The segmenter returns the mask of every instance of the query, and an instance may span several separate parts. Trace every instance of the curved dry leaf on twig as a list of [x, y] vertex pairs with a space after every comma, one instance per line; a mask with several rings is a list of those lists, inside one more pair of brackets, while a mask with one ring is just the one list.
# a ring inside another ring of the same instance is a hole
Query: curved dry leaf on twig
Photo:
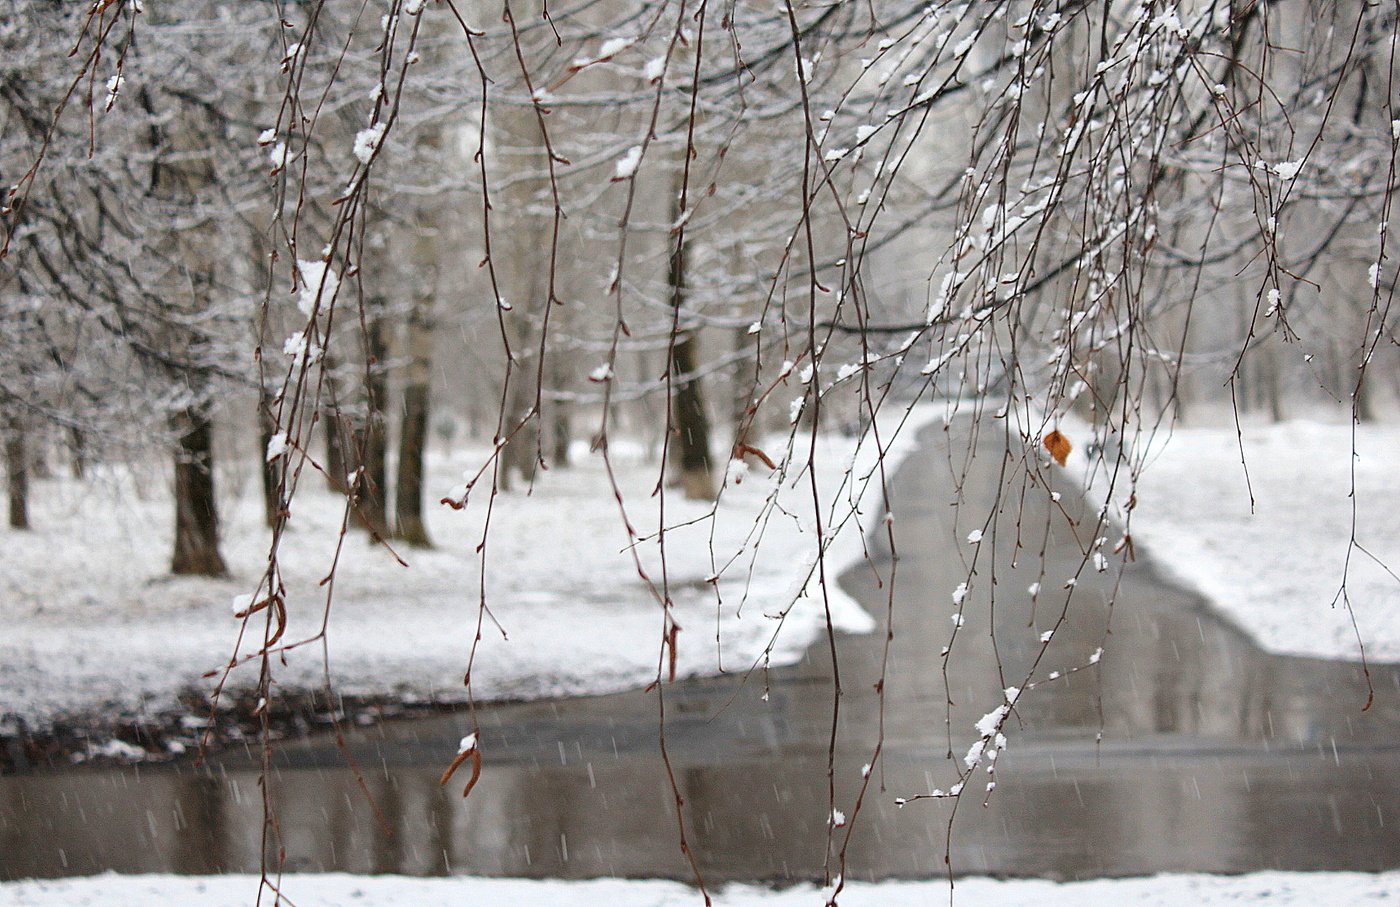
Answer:
[[1053, 430], [1043, 436], [1042, 443], [1055, 461], [1062, 467], [1066, 464], [1067, 458], [1072, 449], [1072, 443], [1058, 430]]

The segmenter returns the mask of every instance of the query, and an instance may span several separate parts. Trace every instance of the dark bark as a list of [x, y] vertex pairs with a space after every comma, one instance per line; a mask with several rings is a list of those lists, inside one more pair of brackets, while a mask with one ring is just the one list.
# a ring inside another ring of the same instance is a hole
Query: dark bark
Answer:
[[395, 500], [395, 526], [394, 537], [417, 547], [432, 547], [423, 516], [423, 493], [424, 467], [429, 417], [429, 389], [426, 383], [411, 382], [403, 390]]
[[[510, 360], [504, 394], [507, 409], [499, 425], [501, 448], [497, 462], [496, 479], [499, 489], [509, 491], [516, 475], [526, 487], [532, 485], [542, 460], [540, 390], [543, 364], [537, 357], [547, 354], [544, 329], [555, 288], [551, 271], [541, 253], [551, 247], [553, 226], [549, 217], [528, 211], [535, 205], [535, 194], [546, 187], [540, 180], [520, 180], [502, 190], [499, 203], [522, 212], [521, 223], [510, 232], [496, 252], [498, 265], [504, 278], [503, 292], [516, 295], [503, 319]], [[543, 138], [535, 112], [520, 111], [497, 120], [505, 136], [535, 147], [518, 158], [520, 167], [543, 172], [549, 167], [540, 142]]]
[[518, 367], [513, 374], [514, 388], [512, 392], [511, 418], [506, 427], [507, 431], [511, 433], [508, 442], [502, 447], [498, 463], [497, 476], [500, 489], [506, 492], [512, 488], [514, 474], [527, 486], [534, 481], [539, 462], [539, 420], [533, 409], [534, 394], [528, 390], [529, 378]]
[[358, 524], [377, 538], [387, 538], [389, 534], [385, 493], [387, 487], [386, 446], [384, 415], [376, 409], [370, 412], [364, 420], [358, 424], [354, 432], [356, 440], [355, 447], [359, 455], [359, 466], [355, 473], [356, 479], [352, 491], [357, 502], [356, 511]]
[[568, 468], [571, 464], [570, 448], [572, 440], [572, 425], [568, 403], [562, 401], [558, 401], [554, 404], [551, 422], [552, 439], [551, 450], [551, 464], [556, 468]]
[[9, 517], [9, 525], [11, 529], [26, 530], [30, 528], [28, 509], [29, 471], [27, 459], [24, 428], [19, 420], [11, 420], [5, 434], [5, 454], [7, 474]]
[[540, 461], [540, 416], [536, 408], [538, 374], [528, 353], [535, 351], [530, 347], [532, 336], [526, 317], [513, 313], [506, 321], [512, 333], [513, 355], [517, 357], [509, 371], [507, 418], [503, 427], [507, 436], [498, 458], [497, 476], [498, 488], [507, 491], [511, 489], [514, 474], [527, 486], [533, 483]]
[[275, 527], [281, 508], [281, 496], [280, 487], [283, 458], [269, 461], [266, 454], [276, 430], [276, 423], [273, 415], [274, 395], [268, 388], [264, 387], [260, 395], [259, 418], [260, 438], [259, 459], [264, 511], [265, 525], [270, 528]]
[[1262, 403], [1267, 408], [1271, 421], [1277, 423], [1283, 421], [1286, 416], [1283, 406], [1280, 369], [1276, 351], [1271, 348], [1271, 344], [1266, 344], [1258, 363]]
[[429, 297], [421, 296], [414, 300], [406, 325], [405, 344], [408, 358], [402, 389], [397, 469], [395, 484], [393, 537], [416, 547], [428, 548], [432, 545], [424, 520], [423, 490], [430, 418], [430, 390], [433, 332]]
[[364, 407], [354, 420], [356, 424], [352, 433], [358, 466], [352, 492], [357, 502], [356, 513], [359, 524], [377, 538], [388, 538], [386, 447], [387, 443], [384, 407], [387, 397], [387, 376], [385, 366], [388, 353], [382, 318], [377, 315], [367, 323], [365, 340], [367, 360]]
[[[416, 279], [404, 329], [404, 350], [406, 361], [403, 371], [394, 506], [394, 537], [416, 548], [433, 547], [424, 519], [424, 488], [431, 419], [431, 386], [435, 327], [432, 308], [447, 251], [440, 242], [445, 225], [442, 205], [418, 205], [413, 214], [413, 231], [403, 238]], [[434, 160], [442, 156], [444, 143], [443, 128], [429, 127], [418, 132], [414, 141], [418, 152]]]
[[738, 326], [732, 332], [734, 362], [731, 372], [729, 417], [735, 451], [742, 444], [747, 442], [753, 431], [756, 412], [750, 411], [755, 404], [755, 346], [746, 326]]
[[320, 415], [324, 435], [325, 451], [323, 468], [329, 491], [341, 494], [349, 494], [348, 480], [349, 474], [355, 467], [354, 458], [347, 449], [347, 442], [352, 442], [351, 433], [347, 429], [345, 417], [340, 406], [341, 393], [337, 362], [331, 354], [327, 353], [324, 358], [325, 380], [325, 396]]
[[672, 347], [672, 365], [675, 373], [682, 376], [691, 375], [674, 382], [672, 399], [673, 421], [676, 438], [673, 449], [676, 463], [681, 471], [682, 483], [688, 497], [712, 500], [715, 494], [713, 486], [713, 463], [710, 451], [709, 436], [710, 430], [699, 377], [692, 376], [697, 366], [696, 338], [693, 333], [688, 333]]
[[342, 417], [338, 407], [328, 407], [322, 415], [325, 446], [325, 460], [323, 466], [328, 487], [331, 491], [343, 494], [348, 491], [347, 478], [351, 469], [345, 456], [344, 441], [345, 435]]
[[48, 454], [48, 434], [44, 433], [36, 435], [26, 431], [25, 445], [28, 457], [28, 477], [32, 480], [44, 480], [54, 478], [54, 472]]
[[[171, 570], [172, 574], [220, 577], [229, 573], [218, 549], [219, 533], [215, 488], [212, 414], [206, 401], [188, 405], [169, 416], [174, 438], [174, 490], [175, 528]], [[203, 195], [216, 181], [211, 154], [213, 132], [204, 116], [206, 111], [151, 84], [140, 87], [136, 98], [146, 113], [150, 154], [150, 197], [159, 205], [182, 211], [195, 211]], [[162, 254], [180, 264], [172, 283], [164, 289], [172, 319], [159, 346], [193, 359], [205, 341], [199, 331], [175, 326], [180, 322], [209, 312], [219, 241], [208, 228], [172, 229], [157, 241]], [[198, 371], [192, 376], [202, 392], [209, 390]]]
[[213, 422], [206, 409], [195, 406], [176, 414], [171, 420], [176, 436], [175, 461], [175, 540], [171, 572], [178, 575], [226, 576], [228, 572], [218, 548], [218, 520], [213, 469]]
[[[550, 464], [556, 468], [566, 468], [571, 465], [570, 450], [572, 435], [571, 404], [564, 399], [554, 399], [550, 405]], [[565, 367], [563, 354], [557, 349], [552, 351], [549, 373], [550, 386], [553, 391], [563, 391], [567, 389], [568, 371]]]
[[85, 478], [87, 462], [86, 440], [83, 431], [77, 427], [72, 427], [69, 431], [69, 443], [70, 465], [72, 477], [80, 480]]
[[[674, 434], [670, 457], [686, 497], [693, 499], [712, 500], [716, 497], [709, 437], [710, 429], [700, 378], [697, 372], [699, 357], [695, 332], [684, 328], [680, 324], [685, 297], [688, 262], [688, 244], [681, 238], [671, 254], [668, 279], [672, 294], [671, 301], [675, 322], [671, 340], [669, 371], [671, 383], [671, 423]], [[682, 215], [676, 211], [677, 220]]]

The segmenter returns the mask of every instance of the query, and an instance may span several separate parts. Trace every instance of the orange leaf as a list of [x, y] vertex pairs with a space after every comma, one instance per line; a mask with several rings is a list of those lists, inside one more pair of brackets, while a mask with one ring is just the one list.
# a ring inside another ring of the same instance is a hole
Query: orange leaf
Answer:
[[1059, 430], [1053, 430], [1043, 437], [1043, 445], [1058, 464], [1064, 466], [1067, 458], [1072, 449], [1072, 444]]

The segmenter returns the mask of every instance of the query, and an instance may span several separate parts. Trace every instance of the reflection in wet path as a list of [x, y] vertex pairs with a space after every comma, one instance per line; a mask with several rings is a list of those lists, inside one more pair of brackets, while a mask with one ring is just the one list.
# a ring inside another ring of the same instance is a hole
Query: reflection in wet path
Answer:
[[[1372, 667], [1376, 704], [1362, 713], [1367, 689], [1357, 665], [1264, 655], [1190, 596], [1161, 582], [1143, 562], [1128, 567], [1109, 610], [1114, 571], [1097, 573], [1068, 528], [1083, 506], [1067, 486], [1053, 511], [1034, 488], [1022, 496], [1016, 465], [996, 438], [981, 438], [977, 466], [962, 484], [963, 508], [949, 507], [956, 464], [938, 427], [899, 475], [893, 494], [899, 563], [855, 570], [846, 582], [879, 617], [892, 597], [895, 623], [883, 704], [884, 745], [858, 816], [853, 806], [879, 738], [882, 635], [840, 639], [841, 725], [833, 759], [837, 808], [854, 817], [847, 855], [848, 878], [942, 875], [947, 850], [955, 871], [1068, 878], [1191, 870], [1233, 872], [1267, 868], [1372, 870], [1400, 866], [1400, 672]], [[657, 695], [641, 693], [505, 706], [478, 712], [487, 765], [470, 799], [438, 786], [438, 776], [467, 728], [466, 715], [356, 730], [351, 742], [373, 810], [330, 739], [312, 739], [283, 746], [271, 786], [288, 870], [535, 876], [690, 876], [677, 842], [674, 799], [657, 751]], [[769, 675], [767, 702], [761, 679], [717, 678], [666, 687], [666, 743], [682, 794], [689, 842], [707, 880], [820, 878], [829, 864], [828, 746], [832, 708], [829, 656], [821, 643], [803, 664]], [[0, 778], [0, 878], [82, 874], [105, 870], [204, 873], [257, 869], [262, 848], [262, 797], [255, 758], [231, 753], [211, 769], [90, 770]], [[996, 791], [988, 798], [979, 768], [949, 825], [953, 802], [923, 799], [899, 809], [894, 800], [952, 785], [980, 717], [1000, 703], [1004, 686], [1022, 686], [1040, 657], [1007, 728], [1010, 746], [998, 762]], [[952, 592], [976, 564], [955, 636]], [[979, 527], [986, 537], [979, 553], [965, 538]], [[996, 489], [1007, 489], [1005, 512], [996, 511]], [[1018, 550], [1014, 514], [1024, 506]], [[946, 682], [939, 652], [950, 645]], [[1026, 589], [1040, 582], [1034, 609]]]

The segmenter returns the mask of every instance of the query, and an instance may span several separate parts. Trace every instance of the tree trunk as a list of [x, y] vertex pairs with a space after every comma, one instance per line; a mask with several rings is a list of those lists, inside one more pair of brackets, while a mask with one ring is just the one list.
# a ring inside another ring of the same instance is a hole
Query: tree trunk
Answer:
[[[514, 179], [498, 191], [496, 206], [516, 213], [510, 229], [498, 232], [492, 250], [500, 293], [505, 294], [504, 331], [508, 341], [504, 414], [498, 424], [500, 449], [496, 467], [497, 488], [510, 491], [515, 475], [528, 487], [533, 483], [542, 459], [540, 396], [543, 364], [535, 357], [548, 354], [544, 333], [552, 293], [550, 261], [553, 221], [535, 208], [537, 193], [543, 192], [549, 184], [540, 176], [550, 170], [536, 111], [522, 109], [495, 117], [503, 146], [521, 149], [496, 156], [501, 167], [517, 173], [534, 173], [532, 178]], [[541, 5], [533, 0], [523, 9], [516, 8], [514, 14], [521, 22]]]
[[503, 428], [510, 436], [502, 448], [498, 459], [497, 478], [500, 489], [507, 492], [512, 486], [512, 474], [517, 474], [527, 487], [534, 481], [540, 459], [539, 416], [535, 409], [535, 373], [527, 359], [516, 362], [510, 373], [509, 414]]
[[25, 431], [25, 446], [29, 458], [27, 463], [29, 479], [44, 480], [54, 478], [54, 472], [48, 454], [48, 435], [46, 431], [37, 435]]
[[389, 537], [385, 491], [387, 486], [386, 445], [384, 416], [376, 409], [366, 414], [353, 430], [359, 465], [355, 472], [355, 481], [351, 490], [356, 502], [356, 522], [377, 540]]
[[[432, 548], [424, 519], [423, 499], [431, 416], [431, 385], [434, 338], [433, 306], [445, 253], [439, 241], [444, 229], [443, 208], [435, 205], [419, 205], [414, 212], [412, 233], [407, 237], [408, 256], [417, 280], [405, 324], [404, 343], [407, 361], [403, 376], [394, 503], [394, 537], [415, 547]], [[434, 127], [419, 131], [415, 143], [419, 152], [434, 160], [443, 157], [443, 129]]]
[[497, 480], [500, 490], [510, 490], [513, 473], [527, 486], [533, 484], [541, 459], [541, 414], [538, 407], [540, 396], [541, 364], [536, 357], [547, 353], [542, 332], [543, 314], [552, 303], [548, 298], [548, 272], [538, 261], [539, 252], [550, 242], [547, 223], [542, 218], [527, 215], [526, 221], [505, 248], [512, 261], [502, 272], [512, 275], [505, 291], [519, 293], [522, 297], [514, 301], [504, 320], [510, 346], [506, 388], [507, 408], [500, 430], [506, 433], [497, 466]]
[[[172, 574], [223, 577], [229, 573], [218, 549], [218, 518], [215, 490], [212, 417], [205, 374], [192, 376], [201, 398], [170, 415], [169, 423], [174, 435], [174, 493], [175, 527], [171, 570]], [[150, 151], [150, 193], [158, 207], [170, 206], [183, 212], [198, 210], [202, 195], [217, 181], [210, 150], [212, 134], [218, 131], [204, 116], [206, 110], [161, 92], [158, 104], [155, 86], [147, 85], [138, 89], [137, 98], [147, 113]], [[169, 260], [180, 264], [171, 271], [171, 282], [163, 288], [170, 311], [162, 317], [171, 329], [164, 341], [171, 350], [186, 355], [197, 354], [206, 342], [201, 331], [178, 326], [209, 314], [220, 256], [227, 254], [226, 237], [217, 237], [212, 229], [202, 226], [169, 230], [159, 245]]]
[[259, 417], [260, 440], [259, 455], [259, 468], [262, 489], [265, 525], [269, 528], [275, 527], [281, 508], [281, 496], [280, 489], [282, 466], [282, 458], [269, 461], [266, 453], [277, 428], [273, 414], [275, 396], [269, 388], [263, 387], [260, 394]]
[[342, 417], [338, 407], [331, 406], [325, 409], [322, 415], [325, 449], [325, 461], [323, 467], [329, 491], [343, 494], [347, 492], [347, 479], [350, 469], [347, 465], [343, 447]]
[[171, 569], [173, 574], [221, 577], [229, 574], [218, 549], [218, 520], [213, 469], [212, 421], [207, 409], [193, 405], [171, 418], [177, 438], [175, 453], [175, 541]]
[[29, 478], [24, 429], [20, 419], [10, 419], [5, 436], [5, 451], [8, 485], [9, 525], [11, 529], [26, 530], [31, 529], [28, 513], [28, 498]]
[[382, 299], [374, 305], [376, 311], [368, 321], [365, 338], [367, 358], [364, 407], [358, 418], [353, 434], [358, 466], [352, 492], [357, 502], [356, 512], [359, 524], [377, 539], [388, 538], [386, 444], [386, 428], [383, 408], [387, 398], [387, 380], [386, 367], [387, 351], [382, 314]]
[[[670, 458], [686, 497], [698, 500], [715, 500], [716, 494], [709, 438], [710, 430], [700, 378], [696, 372], [698, 365], [697, 339], [694, 331], [683, 328], [680, 323], [685, 296], [688, 262], [688, 245], [682, 237], [671, 254], [668, 278], [674, 321], [668, 369], [671, 383], [671, 424], [674, 435]], [[677, 221], [682, 215], [677, 197], [674, 214]]]
[[430, 412], [431, 351], [433, 338], [428, 299], [418, 299], [410, 312], [407, 327], [407, 344], [409, 360], [403, 386], [396, 483], [394, 537], [416, 547], [432, 547], [423, 518], [423, 490]]
[[732, 329], [734, 363], [731, 369], [729, 420], [732, 434], [732, 447], [737, 450], [738, 446], [749, 441], [754, 432], [756, 412], [750, 412], [756, 401], [755, 388], [755, 351], [752, 337], [745, 326], [739, 326]]
[[70, 472], [73, 478], [81, 480], [85, 478], [87, 462], [86, 441], [82, 429], [73, 426], [69, 431]]
[[572, 427], [568, 403], [564, 401], [556, 401], [554, 405], [553, 414], [551, 421], [552, 430], [551, 463], [556, 468], [568, 468], [571, 464], [570, 448], [572, 440]]
[[[533, 484], [541, 458], [540, 447], [539, 379], [538, 360], [533, 357], [542, 352], [529, 314], [537, 308], [550, 305], [549, 300], [538, 301], [546, 292], [544, 277], [539, 268], [533, 268], [519, 278], [525, 297], [504, 315], [511, 344], [509, 354], [513, 360], [507, 367], [507, 414], [500, 427], [506, 436], [497, 461], [497, 484], [502, 491], [510, 491], [513, 473], [527, 486]], [[530, 221], [528, 234], [540, 243], [548, 242], [537, 218]], [[522, 248], [517, 254], [524, 256], [530, 253]]]
[[429, 390], [427, 384], [408, 384], [403, 391], [403, 405], [396, 480], [394, 537], [417, 547], [432, 547], [423, 518], [423, 497], [424, 469], [429, 413]]
[[[570, 402], [556, 396], [551, 402], [550, 415], [551, 465], [556, 468], [566, 468], [571, 465], [570, 448], [572, 439], [571, 406]], [[564, 365], [563, 353], [557, 349], [552, 351], [550, 367], [550, 385], [552, 390], [559, 392], [567, 390], [568, 372]]]
[[1261, 355], [1259, 365], [1260, 391], [1272, 422], [1277, 423], [1282, 422], [1286, 416], [1283, 405], [1278, 357], [1271, 343], [1265, 343], [1260, 351]]
[[322, 423], [325, 448], [323, 468], [328, 488], [332, 493], [349, 494], [349, 474], [356, 466], [349, 461], [355, 458], [347, 451], [350, 432], [346, 431], [345, 416], [341, 409], [341, 391], [337, 362], [328, 351], [324, 356], [325, 396], [321, 404], [320, 418]]

